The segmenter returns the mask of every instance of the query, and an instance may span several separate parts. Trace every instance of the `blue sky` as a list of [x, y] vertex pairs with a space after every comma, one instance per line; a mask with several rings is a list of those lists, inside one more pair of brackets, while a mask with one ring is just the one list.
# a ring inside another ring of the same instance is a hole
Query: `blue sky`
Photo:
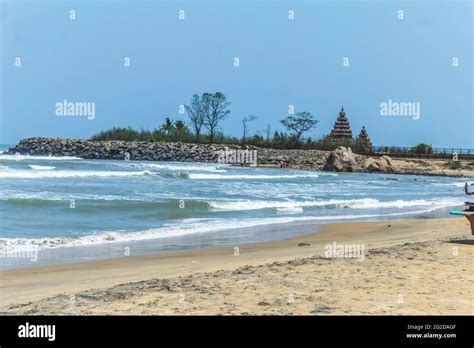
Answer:
[[[251, 113], [259, 118], [250, 125], [250, 132], [263, 130], [269, 123], [274, 131], [283, 129], [278, 121], [288, 115], [288, 105], [294, 105], [296, 111], [311, 111], [320, 122], [310, 136], [318, 137], [330, 131], [343, 104], [355, 134], [364, 124], [375, 145], [411, 146], [424, 141], [438, 147], [474, 148], [473, 81], [472, 59], [473, 49], [473, 7], [470, 1], [173, 1], [1, 1], [1, 86], [0, 143], [14, 144], [23, 137], [42, 136], [83, 138], [113, 126], [128, 126], [151, 129], [161, 124], [165, 117], [186, 120], [186, 115], [179, 115], [179, 105], [188, 103], [193, 93], [221, 91], [231, 100], [231, 114], [222, 126], [225, 133], [241, 135], [241, 119]], [[55, 104], [64, 100], [75, 102], [95, 102], [97, 115], [93, 121], [83, 117], [59, 117], [55, 115]], [[420, 103], [421, 118], [380, 116], [380, 104], [389, 100]], [[124, 57], [130, 57], [131, 67], [123, 67]], [[185, 21], [178, 18], [179, 10], [185, 10]], [[288, 10], [294, 10], [295, 19], [288, 19]], [[240, 67], [234, 67], [234, 57], [240, 58]], [[349, 58], [349, 67], [343, 67], [343, 57]], [[21, 58], [21, 67], [14, 66], [16, 57]], [[75, 10], [76, 18], [70, 21], [70, 10]], [[459, 66], [453, 67], [453, 57], [458, 58]], [[403, 11], [404, 19], [399, 19], [399, 10]]]

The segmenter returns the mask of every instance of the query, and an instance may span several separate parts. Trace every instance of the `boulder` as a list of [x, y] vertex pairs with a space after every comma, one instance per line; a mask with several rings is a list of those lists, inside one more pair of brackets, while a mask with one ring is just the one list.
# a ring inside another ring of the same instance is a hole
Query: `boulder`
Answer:
[[324, 171], [349, 172], [355, 172], [360, 171], [360, 167], [357, 162], [355, 156], [349, 146], [348, 148], [340, 146], [330, 153], [326, 160], [325, 164], [323, 168]]
[[394, 173], [395, 173], [399, 171], [399, 169], [397, 165], [393, 163], [393, 160], [388, 156], [384, 155], [377, 159], [369, 158], [369, 159], [366, 163], [366, 170], [369, 172]]

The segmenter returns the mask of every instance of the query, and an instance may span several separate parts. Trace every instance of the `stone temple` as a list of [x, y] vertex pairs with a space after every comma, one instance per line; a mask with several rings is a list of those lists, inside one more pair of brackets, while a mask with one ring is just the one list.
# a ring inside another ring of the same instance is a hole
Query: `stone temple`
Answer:
[[338, 117], [330, 134], [330, 137], [334, 140], [352, 140], [352, 133], [349, 122], [344, 111], [344, 108], [342, 107]]
[[357, 139], [357, 144], [360, 148], [359, 152], [360, 151], [367, 152], [371, 152], [373, 146], [371, 141], [364, 126], [363, 126]]
[[361, 130], [358, 138], [363, 141], [370, 141], [370, 139], [365, 128], [365, 126], [363, 126]]

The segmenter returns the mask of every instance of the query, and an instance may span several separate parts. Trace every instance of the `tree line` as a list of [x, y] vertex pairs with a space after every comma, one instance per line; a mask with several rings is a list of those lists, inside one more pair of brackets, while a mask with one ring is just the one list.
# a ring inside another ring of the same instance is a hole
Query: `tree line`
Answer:
[[306, 136], [309, 132], [315, 128], [319, 121], [309, 112], [305, 111], [286, 116], [279, 121], [284, 127], [286, 131], [272, 131], [271, 125], [267, 124], [265, 129], [250, 134], [250, 125], [258, 117], [252, 114], [241, 118], [242, 128], [242, 133], [240, 137], [227, 135], [223, 133], [221, 126], [222, 121], [226, 119], [231, 112], [230, 103], [225, 95], [221, 92], [207, 93], [195, 94], [191, 97], [189, 104], [184, 106], [188, 119], [187, 123], [180, 120], [173, 120], [167, 117], [162, 125], [153, 130], [126, 128], [114, 128], [97, 133], [90, 138], [94, 141], [109, 140], [167, 142], [235, 144], [282, 149], [308, 149], [333, 150], [337, 145], [350, 146], [358, 153], [367, 153], [372, 151], [372, 144], [364, 142], [360, 139], [344, 140], [337, 143], [328, 135], [316, 140]]

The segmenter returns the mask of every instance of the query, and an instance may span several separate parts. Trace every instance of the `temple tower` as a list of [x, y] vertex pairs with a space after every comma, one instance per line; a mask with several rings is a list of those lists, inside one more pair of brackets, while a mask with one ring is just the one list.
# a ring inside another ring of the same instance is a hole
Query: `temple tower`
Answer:
[[342, 107], [338, 117], [330, 134], [330, 137], [334, 140], [352, 140], [352, 133], [349, 122], [344, 111], [344, 108]]
[[365, 128], [365, 126], [363, 126], [361, 130], [358, 138], [361, 140], [368, 141], [366, 140], [370, 141], [370, 137], [369, 139], [367, 132]]
[[369, 137], [365, 128], [365, 126], [363, 126], [358, 137], [356, 141], [357, 146], [359, 147], [359, 151], [363, 153], [370, 153], [372, 150], [372, 143]]

